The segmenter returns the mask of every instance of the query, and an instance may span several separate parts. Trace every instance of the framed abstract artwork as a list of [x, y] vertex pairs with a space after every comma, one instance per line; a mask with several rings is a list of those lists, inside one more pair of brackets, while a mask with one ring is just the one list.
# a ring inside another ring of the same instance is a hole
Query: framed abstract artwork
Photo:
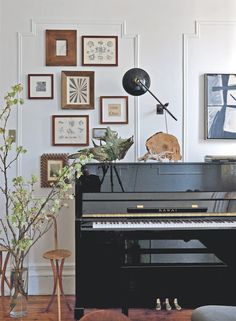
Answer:
[[236, 74], [205, 74], [205, 139], [236, 139]]
[[54, 80], [53, 74], [29, 74], [28, 77], [28, 99], [53, 99], [53, 78]]
[[82, 66], [118, 66], [118, 36], [82, 36]]
[[128, 96], [101, 96], [100, 99], [100, 109], [101, 123], [104, 124], [128, 124]]
[[89, 115], [52, 115], [52, 144], [55, 146], [87, 146], [89, 143]]
[[46, 30], [46, 66], [76, 66], [77, 62], [77, 30]]
[[61, 71], [61, 107], [64, 109], [94, 109], [94, 71]]
[[68, 164], [68, 154], [63, 153], [61, 154], [45, 154], [41, 155], [41, 187], [50, 187], [57, 179], [58, 174], [61, 169]]

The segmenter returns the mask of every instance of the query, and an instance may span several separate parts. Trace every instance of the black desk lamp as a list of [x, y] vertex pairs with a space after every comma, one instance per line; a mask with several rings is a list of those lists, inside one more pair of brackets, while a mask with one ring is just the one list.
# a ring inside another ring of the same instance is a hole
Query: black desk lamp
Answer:
[[126, 91], [128, 93], [134, 96], [139, 96], [147, 92], [147, 91], [154, 97], [164, 110], [166, 110], [172, 118], [174, 118], [177, 122], [177, 118], [167, 109], [168, 104], [162, 104], [160, 100], [149, 90], [150, 84], [150, 78], [147, 72], [142, 69], [138, 68], [132, 68], [125, 73], [122, 81], [123, 87]]

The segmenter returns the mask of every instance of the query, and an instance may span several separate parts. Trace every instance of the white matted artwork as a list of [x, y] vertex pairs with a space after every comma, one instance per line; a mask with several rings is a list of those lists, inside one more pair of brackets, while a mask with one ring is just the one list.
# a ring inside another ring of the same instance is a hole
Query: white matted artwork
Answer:
[[82, 65], [87, 66], [118, 66], [118, 36], [82, 36]]
[[28, 98], [31, 99], [53, 99], [53, 74], [29, 74], [28, 77]]
[[61, 89], [62, 109], [94, 109], [94, 71], [62, 71], [61, 76]]
[[87, 115], [80, 116], [66, 115], [52, 115], [52, 144], [60, 146], [87, 146], [89, 143], [89, 121], [88, 123], [89, 116]]
[[101, 123], [104, 124], [128, 124], [128, 96], [101, 96], [100, 99], [100, 105]]

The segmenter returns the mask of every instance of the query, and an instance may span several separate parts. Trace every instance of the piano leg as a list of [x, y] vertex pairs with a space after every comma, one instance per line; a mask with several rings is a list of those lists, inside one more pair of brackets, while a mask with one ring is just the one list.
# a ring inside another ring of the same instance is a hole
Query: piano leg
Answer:
[[80, 320], [84, 315], [84, 308], [79, 308], [75, 307], [74, 312], [74, 319], [76, 320]]
[[127, 306], [123, 306], [122, 309], [122, 313], [126, 315], [127, 317], [128, 315], [128, 307]]

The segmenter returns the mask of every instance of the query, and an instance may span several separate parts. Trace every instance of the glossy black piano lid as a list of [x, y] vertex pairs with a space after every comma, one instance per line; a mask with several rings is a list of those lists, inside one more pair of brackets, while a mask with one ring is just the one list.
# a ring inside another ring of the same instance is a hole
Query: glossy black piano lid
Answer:
[[183, 192], [187, 193], [223, 192], [224, 197], [231, 198], [235, 198], [234, 191], [236, 191], [236, 163], [232, 162], [208, 163], [159, 163], [110, 163], [108, 164], [94, 163], [87, 164], [84, 171], [84, 175], [77, 182], [77, 187], [84, 192], [95, 193], [100, 192], [104, 192], [108, 193], [113, 192], [135, 193], [158, 192]]

